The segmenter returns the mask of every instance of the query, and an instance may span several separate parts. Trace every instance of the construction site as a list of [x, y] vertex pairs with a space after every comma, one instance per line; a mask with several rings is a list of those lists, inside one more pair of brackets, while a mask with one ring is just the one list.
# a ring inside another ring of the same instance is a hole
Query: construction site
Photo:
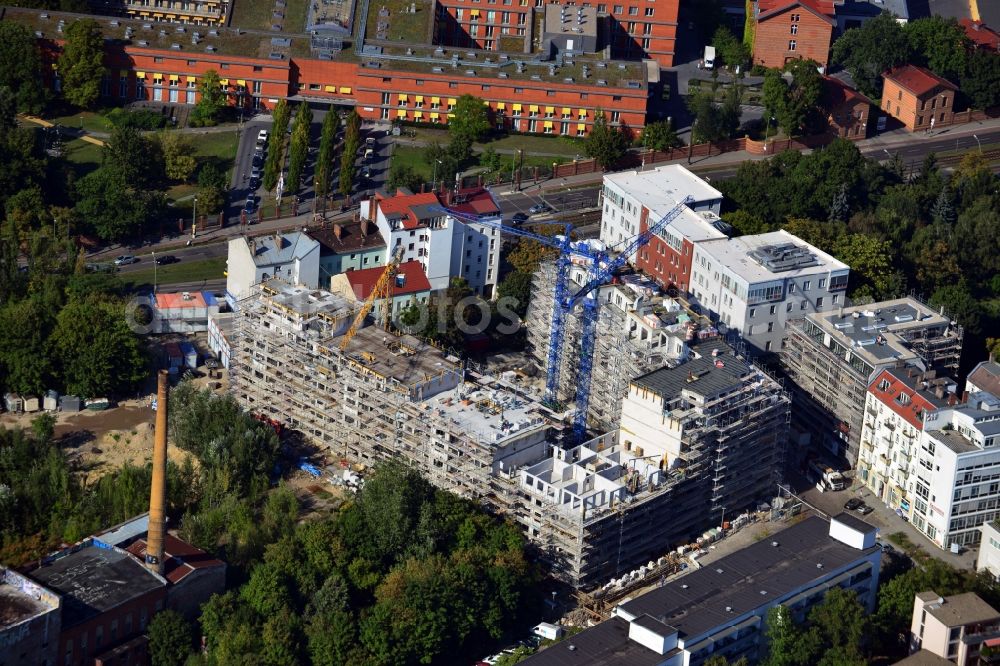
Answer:
[[[566, 415], [549, 410], [535, 391], [508, 378], [493, 377], [418, 339], [390, 332], [377, 325], [352, 327], [362, 306], [336, 295], [272, 280], [257, 286], [251, 296], [240, 301], [234, 317], [231, 389], [248, 410], [297, 430], [310, 442], [343, 463], [371, 465], [381, 459], [404, 459], [437, 486], [475, 500], [522, 525], [558, 577], [578, 588], [595, 588], [611, 578], [663, 557], [673, 547], [721, 523], [720, 505], [736, 513], [772, 495], [784, 445], [788, 400], [778, 384], [730, 352], [723, 371], [709, 349], [695, 348], [689, 365], [659, 368], [646, 378], [670, 372], [682, 384], [690, 372], [703, 372], [698, 388], [723, 387], [725, 398], [670, 406], [670, 415], [684, 425], [673, 452], [616, 429], [579, 445], [571, 442]], [[606, 406], [608, 415], [629, 411], [629, 397], [645, 379], [624, 378], [623, 394]], [[683, 341], [688, 326], [668, 336]]]
[[[621, 403], [633, 378], [664, 366], [675, 367], [690, 357], [690, 344], [717, 337], [718, 333], [707, 320], [700, 321], [684, 309], [679, 301], [663, 294], [655, 282], [641, 275], [622, 275], [614, 283], [600, 287], [596, 293], [600, 303], [591, 376], [591, 394], [587, 417], [588, 426], [595, 432], [605, 432], [618, 428], [621, 414]], [[555, 282], [557, 267], [555, 261], [541, 264], [533, 280], [532, 298], [525, 320], [529, 354], [539, 369], [546, 372], [555, 300], [551, 285]], [[563, 323], [565, 352], [561, 358], [557, 399], [563, 403], [571, 403], [580, 379], [581, 367], [578, 354], [568, 351], [581, 349], [582, 325], [580, 313], [579, 309], [567, 314]], [[569, 276], [571, 283], [582, 285], [587, 281], [587, 266], [571, 265]]]

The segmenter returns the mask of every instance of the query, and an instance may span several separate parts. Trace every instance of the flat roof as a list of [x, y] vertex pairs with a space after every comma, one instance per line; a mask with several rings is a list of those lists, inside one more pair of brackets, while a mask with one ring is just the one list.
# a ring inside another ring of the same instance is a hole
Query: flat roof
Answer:
[[[798, 523], [620, 605], [618, 609], [631, 617], [649, 616], [664, 624], [677, 629], [680, 637], [689, 640], [696, 639], [718, 627], [731, 624], [739, 617], [806, 587], [818, 578], [848, 566], [877, 551], [877, 547], [859, 550], [829, 536], [829, 522], [817, 516], [812, 516]], [[627, 666], [663, 663], [668, 657], [659, 655], [627, 637], [629, 624], [624, 618], [616, 617], [549, 647], [522, 663], [532, 666]]]
[[447, 418], [463, 432], [476, 435], [481, 441], [498, 444], [509, 438], [537, 427], [545, 426], [546, 422], [540, 413], [541, 405], [520, 395], [496, 381], [488, 382], [480, 377], [481, 383], [464, 382], [455, 388], [435, 396], [428, 402], [439, 416]]
[[909, 297], [859, 306], [854, 306], [835, 311], [808, 314], [807, 318], [853, 353], [875, 366], [890, 359], [907, 360], [917, 356], [899, 333], [939, 326], [949, 327], [950, 320], [934, 310]]
[[[590, 6], [579, 6], [550, 4], [545, 6], [544, 19], [544, 27], [543, 34], [547, 37], [563, 34], [570, 36], [576, 35], [587, 36], [596, 36], [598, 32], [597, 8]], [[563, 21], [564, 14], [567, 21]]]
[[[849, 266], [783, 229], [775, 232], [731, 238], [712, 239], [701, 242], [698, 247], [718, 261], [723, 266], [751, 284], [793, 277], [836, 271], [849, 271]], [[790, 243], [809, 252], [815, 260], [813, 264], [776, 272], [768, 268], [753, 258], [750, 253], [768, 246], [779, 245]]]
[[[447, 355], [442, 351], [412, 336], [406, 335], [397, 336], [389, 334], [376, 325], [359, 328], [349, 343], [345, 352], [355, 358], [369, 370], [384, 377], [392, 379], [406, 386], [413, 386], [446, 372], [461, 372], [462, 368], [458, 360]], [[341, 335], [330, 339], [330, 344], [339, 346]]]
[[697, 202], [713, 201], [724, 198], [721, 192], [680, 164], [671, 164], [644, 171], [628, 171], [604, 175], [604, 183], [614, 185], [648, 209], [653, 217], [661, 217], [667, 213], [686, 197], [691, 196]]
[[834, 520], [862, 533], [868, 533], [876, 531], [876, 527], [857, 517], [845, 511], [833, 516]]
[[63, 597], [62, 626], [64, 630], [164, 586], [165, 582], [147, 569], [132, 556], [121, 551], [93, 546], [87, 546], [30, 572], [29, 576]]
[[972, 592], [968, 592], [944, 598], [944, 603], [930, 603], [925, 606], [926, 611], [945, 625], [951, 627], [994, 620], [1000, 620], [1000, 613]]
[[655, 370], [632, 380], [632, 384], [648, 389], [668, 401], [686, 391], [705, 396], [712, 396], [739, 385], [752, 371], [751, 365], [735, 356], [730, 348], [716, 357], [709, 354], [686, 362], [672, 368], [666, 367]]
[[323, 316], [333, 319], [340, 319], [354, 314], [358, 307], [356, 303], [349, 301], [343, 297], [325, 290], [290, 285], [279, 278], [273, 278], [263, 283], [264, 290], [271, 290], [267, 295], [268, 300], [278, 305], [283, 309], [295, 313], [304, 318], [316, 316]]
[[26, 593], [19, 587], [6, 583], [0, 574], [0, 631], [36, 617], [56, 608], [46, 603], [40, 599]]

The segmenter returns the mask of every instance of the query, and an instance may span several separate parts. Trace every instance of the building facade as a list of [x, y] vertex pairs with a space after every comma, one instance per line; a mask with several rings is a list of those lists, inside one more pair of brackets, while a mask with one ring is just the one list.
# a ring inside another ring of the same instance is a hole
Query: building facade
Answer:
[[692, 301], [711, 314], [712, 320], [739, 335], [761, 352], [779, 352], [787, 336], [787, 323], [811, 313], [833, 310], [843, 305], [850, 268], [841, 261], [782, 230], [758, 235], [706, 240], [694, 244], [690, 291]]
[[386, 258], [386, 245], [377, 228], [367, 220], [358, 219], [348, 223], [336, 223], [329, 227], [308, 230], [307, 234], [320, 244], [319, 276], [319, 284], [325, 288], [329, 288], [331, 277], [344, 272], [379, 267], [384, 267]]
[[976, 571], [989, 571], [995, 579], [1000, 580], [1000, 522], [995, 520], [990, 522], [985, 522], [981, 527], [981, 536], [976, 565]]
[[320, 244], [304, 232], [280, 233], [231, 239], [228, 247], [226, 297], [231, 306], [251, 293], [252, 287], [272, 278], [280, 278], [294, 285], [300, 284], [313, 288], [319, 287], [320, 271]]
[[0, 567], [0, 650], [5, 666], [57, 666], [58, 638], [61, 628], [61, 600], [58, 595], [13, 570]]
[[[653, 225], [687, 197], [694, 199], [687, 206], [694, 211], [720, 214], [723, 196], [719, 191], [681, 165], [668, 165], [645, 171], [631, 171], [604, 175], [601, 197], [602, 212], [600, 238], [608, 247], [620, 246], [643, 231], [643, 224]], [[726, 236], [714, 228], [709, 219], [702, 222], [689, 216], [681, 220], [675, 220], [661, 236], [650, 240], [651, 256], [660, 255], [669, 258], [663, 261], [676, 268], [670, 274], [684, 275], [679, 270], [685, 265], [690, 266], [690, 254], [684, 255], [682, 248], [684, 240], [721, 237]], [[632, 255], [628, 260], [635, 264], [637, 255]], [[684, 237], [684, 232], [691, 234], [693, 238]]]
[[[423, 271], [422, 265], [416, 261], [409, 261], [399, 265], [392, 283], [389, 288], [391, 300], [389, 314], [390, 320], [402, 327], [398, 319], [403, 310], [412, 305], [427, 305], [431, 292], [430, 285]], [[371, 294], [385, 268], [375, 268], [348, 271], [335, 276], [331, 280], [330, 291], [347, 299], [364, 302]], [[375, 299], [373, 313], [381, 313], [385, 305], [383, 299]]]
[[847, 462], [852, 469], [857, 464], [865, 405], [870, 383], [880, 371], [907, 362], [922, 371], [935, 368], [946, 373], [957, 372], [962, 348], [963, 330], [942, 314], [911, 297], [859, 306], [844, 307], [791, 320], [787, 328], [787, 341], [779, 357], [784, 372], [790, 380], [794, 403], [793, 428], [813, 446]]
[[922, 67], [907, 64], [893, 69], [883, 74], [884, 82], [882, 97], [882, 110], [888, 115], [898, 120], [910, 131], [929, 130], [936, 125], [950, 124], [953, 118], [955, 97], [958, 88], [949, 81]]
[[974, 593], [966, 593], [943, 598], [931, 590], [916, 594], [911, 622], [910, 652], [924, 650], [960, 666], [973, 666], [980, 664], [979, 653], [984, 641], [1000, 638], [1000, 614]]
[[827, 64], [834, 29], [837, 24], [834, 5], [831, 0], [756, 0], [753, 4], [753, 16], [748, 19], [754, 21], [753, 63], [782, 69], [791, 61], [797, 59], [812, 59], [824, 68]]
[[834, 136], [854, 140], [867, 138], [869, 125], [874, 127], [872, 113], [876, 108], [871, 100], [835, 77], [823, 77], [823, 89], [820, 107], [827, 115], [828, 132]]
[[829, 521], [813, 516], [705, 566], [693, 570], [635, 598], [616, 605], [612, 617], [524, 660], [525, 666], [700, 666], [713, 657], [725, 656], [731, 664], [745, 655], [753, 664], [761, 655], [768, 611], [779, 604], [787, 607], [799, 622], [834, 587], [853, 590], [869, 613], [874, 610], [881, 560], [874, 527], [850, 515], [840, 514]]
[[456, 192], [405, 194], [400, 192], [391, 197], [378, 196], [361, 203], [361, 216], [373, 223], [386, 242], [387, 257], [399, 247], [403, 248], [402, 262], [416, 262], [422, 266], [432, 292], [447, 290], [452, 277], [463, 277], [477, 294], [492, 299], [498, 278], [501, 238], [498, 230], [482, 224], [465, 223], [441, 209], [445, 208], [461, 213], [478, 215], [499, 224], [501, 217], [500, 210], [488, 190], [480, 188]]
[[928, 372], [920, 373], [913, 368], [883, 371], [870, 385], [857, 476], [891, 508], [911, 522], [914, 527], [940, 548], [974, 546], [981, 538], [981, 526], [1000, 517], [1000, 447], [1000, 398], [985, 391], [972, 392], [960, 399], [954, 392], [955, 382]]

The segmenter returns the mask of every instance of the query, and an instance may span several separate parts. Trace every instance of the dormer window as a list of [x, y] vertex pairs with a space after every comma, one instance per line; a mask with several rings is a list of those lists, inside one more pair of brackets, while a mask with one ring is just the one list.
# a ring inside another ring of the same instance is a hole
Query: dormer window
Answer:
[[910, 396], [907, 394], [902, 392], [897, 396], [896, 401], [901, 405], [908, 405], [910, 402]]
[[888, 379], [883, 378], [878, 385], [879, 390], [884, 392], [889, 390], [890, 384]]

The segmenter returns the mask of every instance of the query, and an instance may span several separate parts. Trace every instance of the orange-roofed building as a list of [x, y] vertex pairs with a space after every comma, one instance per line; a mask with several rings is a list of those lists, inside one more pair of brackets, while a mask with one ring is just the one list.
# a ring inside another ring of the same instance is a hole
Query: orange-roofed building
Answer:
[[452, 278], [462, 277], [476, 293], [487, 298], [493, 297], [497, 278], [501, 240], [498, 230], [483, 224], [465, 223], [448, 214], [446, 208], [460, 213], [480, 216], [497, 224], [501, 220], [501, 212], [489, 191], [483, 188], [472, 188], [456, 192], [407, 194], [400, 191], [391, 197], [377, 196], [361, 204], [361, 214], [376, 225], [386, 244], [387, 259], [399, 247], [403, 248], [402, 262], [414, 261], [421, 264], [432, 291], [447, 290]]
[[782, 68], [793, 59], [811, 59], [825, 67], [828, 63], [830, 46], [836, 22], [834, 3], [829, 0], [759, 0], [754, 4], [753, 15], [747, 19], [754, 22], [753, 62], [764, 66]]
[[995, 52], [1000, 52], [1000, 34], [987, 26], [981, 21], [976, 21], [966, 18], [959, 20], [959, 24], [965, 32], [966, 36], [971, 42], [974, 48]]
[[884, 112], [900, 121], [910, 131], [931, 129], [936, 125], [943, 126], [951, 123], [954, 115], [954, 104], [957, 87], [949, 81], [922, 67], [911, 65], [905, 65], [893, 69], [883, 74], [884, 82], [881, 107]]
[[875, 106], [871, 100], [839, 79], [832, 77], [823, 77], [823, 87], [820, 105], [827, 117], [828, 130], [832, 135], [853, 140], [866, 138], [871, 121], [871, 115]]
[[[424, 272], [423, 265], [417, 261], [407, 261], [399, 265], [394, 278], [389, 288], [392, 306], [392, 318], [398, 317], [401, 312], [411, 304], [426, 304], [431, 294], [431, 286]], [[366, 269], [346, 271], [331, 278], [331, 291], [348, 299], [362, 302], [370, 296], [380, 278], [385, 270], [384, 266]], [[375, 313], [381, 312], [382, 299], [375, 299]]]
[[208, 331], [208, 317], [219, 314], [219, 303], [211, 292], [190, 291], [185, 292], [156, 293], [150, 298], [153, 308], [153, 318], [150, 333], [191, 333]]

